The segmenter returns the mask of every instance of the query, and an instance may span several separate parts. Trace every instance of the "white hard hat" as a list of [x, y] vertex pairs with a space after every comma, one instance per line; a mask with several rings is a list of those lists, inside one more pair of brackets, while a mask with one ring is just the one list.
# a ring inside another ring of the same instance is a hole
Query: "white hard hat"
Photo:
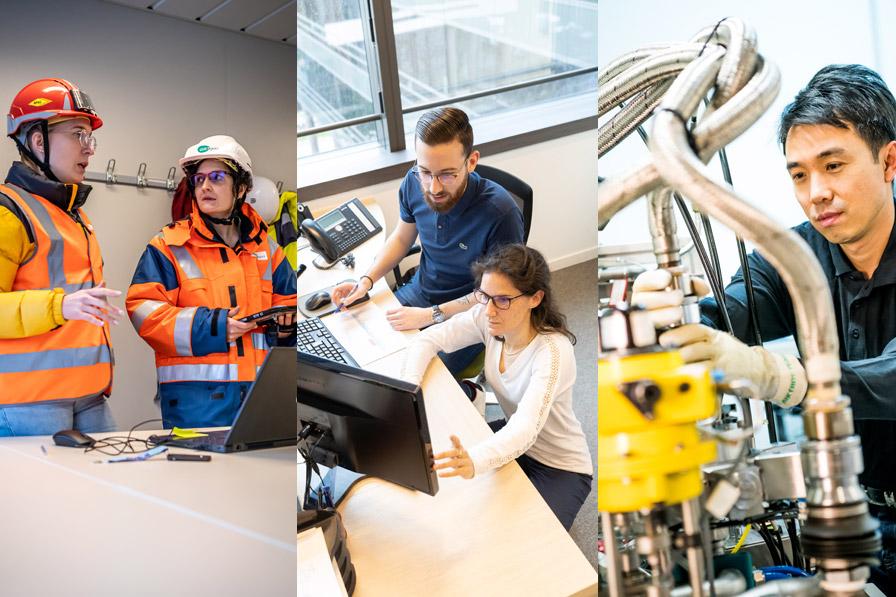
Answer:
[[243, 147], [232, 137], [225, 135], [213, 135], [202, 140], [198, 143], [189, 147], [186, 151], [183, 158], [179, 159], [179, 165], [186, 171], [186, 165], [207, 159], [224, 159], [234, 162], [251, 175], [252, 171], [251, 159]]
[[267, 178], [259, 176], [254, 176], [251, 190], [247, 195], [245, 201], [257, 212], [264, 222], [270, 224], [276, 217], [279, 205], [279, 194], [275, 183], [271, 180]]

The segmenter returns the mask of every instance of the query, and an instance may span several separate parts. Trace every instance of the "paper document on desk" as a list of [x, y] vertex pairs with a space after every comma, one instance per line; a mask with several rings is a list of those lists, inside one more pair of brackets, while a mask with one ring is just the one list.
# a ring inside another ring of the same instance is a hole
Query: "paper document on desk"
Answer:
[[324, 320], [327, 327], [346, 349], [362, 367], [407, 347], [408, 341], [404, 334], [393, 329], [387, 320], [385, 312], [375, 303], [366, 303], [363, 305], [329, 315]]
[[324, 536], [321, 528], [316, 527], [299, 533], [297, 540], [298, 561], [297, 574], [298, 597], [347, 596], [346, 590], [337, 568], [330, 558]]

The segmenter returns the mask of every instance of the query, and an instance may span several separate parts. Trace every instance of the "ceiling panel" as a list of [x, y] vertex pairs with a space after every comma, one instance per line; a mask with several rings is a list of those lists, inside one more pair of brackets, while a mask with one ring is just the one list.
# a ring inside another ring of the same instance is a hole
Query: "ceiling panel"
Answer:
[[148, 1], [144, 0], [143, 4], [152, 6], [154, 11], [158, 13], [190, 20], [195, 20], [221, 4], [225, 3], [224, 0], [162, 0]]
[[296, 2], [290, 2], [288, 6], [279, 11], [249, 30], [249, 33], [269, 39], [274, 39], [283, 40], [295, 46], [296, 34]]
[[242, 34], [266, 39], [296, 46], [296, 0], [104, 0], [110, 3], [126, 6], [162, 16], [176, 18], [228, 30]]

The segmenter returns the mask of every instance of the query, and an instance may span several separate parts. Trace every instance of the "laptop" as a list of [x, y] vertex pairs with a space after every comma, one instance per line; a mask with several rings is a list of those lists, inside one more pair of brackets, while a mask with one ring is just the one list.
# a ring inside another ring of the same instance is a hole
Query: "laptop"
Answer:
[[274, 347], [269, 352], [257, 376], [241, 406], [230, 429], [206, 432], [204, 437], [185, 439], [175, 439], [171, 436], [151, 436], [151, 440], [169, 446], [224, 453], [289, 446], [295, 446], [297, 441], [296, 422], [296, 399], [295, 380], [297, 376], [295, 356], [295, 349], [291, 347]]

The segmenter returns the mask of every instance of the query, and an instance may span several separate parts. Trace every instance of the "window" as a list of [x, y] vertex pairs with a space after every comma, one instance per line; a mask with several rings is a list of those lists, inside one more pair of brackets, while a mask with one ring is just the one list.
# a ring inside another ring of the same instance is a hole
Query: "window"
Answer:
[[[558, 74], [597, 66], [597, 3], [578, 0], [506, 0], [446, 2], [442, 0], [392, 0], [392, 6], [402, 105], [405, 111], [404, 128], [410, 132], [424, 109], [414, 110], [415, 106], [429, 106], [433, 103], [531, 81]], [[490, 115], [596, 90], [596, 73], [584, 75], [459, 102], [473, 120]]]
[[[338, 156], [351, 149], [373, 149], [380, 154], [402, 152], [419, 116], [432, 107], [449, 104], [459, 106], [469, 114], [479, 139], [488, 121], [493, 129], [507, 128], [506, 136], [518, 135], [520, 126], [538, 127], [537, 110], [552, 114], [550, 122], [581, 119], [596, 113], [597, 83], [597, 0], [305, 0], [299, 4], [298, 133], [300, 158]], [[578, 101], [585, 111], [569, 111], [570, 102]]]
[[[374, 102], [379, 90], [371, 82], [371, 61], [368, 56], [370, 43], [362, 19], [362, 6], [366, 5], [366, 0], [304, 0], [298, 3], [297, 28], [299, 38], [298, 49], [297, 121], [299, 130], [323, 128], [338, 122], [343, 126], [312, 135], [299, 137], [299, 157], [382, 141], [379, 102]], [[341, 124], [366, 117], [371, 119], [367, 122], [356, 124]]]

